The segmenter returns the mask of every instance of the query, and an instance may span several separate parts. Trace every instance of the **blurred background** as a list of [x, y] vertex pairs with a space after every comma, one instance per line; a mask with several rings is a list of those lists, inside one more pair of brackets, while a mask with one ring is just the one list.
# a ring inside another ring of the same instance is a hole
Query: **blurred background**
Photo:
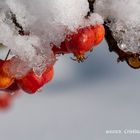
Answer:
[[[79, 64], [71, 60], [69, 55], [60, 57], [55, 66], [55, 76], [52, 82], [47, 85], [37, 94], [33, 95], [23, 94], [16, 98], [9, 110], [0, 112], [0, 140], [95, 140], [127, 140], [138, 139], [140, 138], [140, 134], [132, 135], [107, 135], [106, 130], [118, 129], [122, 130], [127, 129], [136, 129], [140, 130], [140, 124], [139, 120], [140, 116], [140, 108], [139, 110], [140, 102], [140, 70], [133, 70], [125, 63], [117, 63], [117, 58], [116, 54], [108, 52], [108, 46], [104, 40], [101, 45], [93, 50], [93, 52], [88, 54], [88, 60]], [[1, 50], [0, 56], [5, 55]]]

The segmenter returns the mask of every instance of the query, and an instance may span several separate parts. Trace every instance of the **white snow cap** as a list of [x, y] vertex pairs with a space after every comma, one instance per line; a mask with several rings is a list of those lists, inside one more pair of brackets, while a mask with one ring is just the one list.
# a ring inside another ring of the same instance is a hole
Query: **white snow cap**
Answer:
[[128, 51], [136, 53], [140, 53], [140, 0], [96, 0], [95, 9], [95, 11], [104, 17], [105, 20], [107, 17], [111, 18], [111, 21], [113, 21], [109, 24], [108, 25], [111, 29], [115, 38], [117, 41], [120, 48], [125, 51]]
[[[10, 49], [14, 55], [17, 55], [22, 61], [26, 62], [29, 68], [34, 68], [34, 70], [38, 72], [42, 72], [47, 65], [54, 63], [55, 59], [51, 50], [50, 43], [54, 42], [53, 43], [59, 47], [62, 41], [64, 41], [66, 35], [70, 32], [76, 32], [77, 28], [84, 27], [89, 25], [102, 24], [103, 20], [101, 16], [96, 13], [92, 15], [90, 19], [86, 21], [84, 18], [89, 10], [88, 0], [30, 0], [6, 0], [4, 1], [0, 1], [0, 43], [2, 43]], [[29, 31], [31, 33], [25, 36], [19, 35], [18, 29], [14, 24], [11, 19], [11, 11], [16, 18], [16, 19], [19, 24], [25, 31]], [[14, 66], [12, 66], [14, 70]]]

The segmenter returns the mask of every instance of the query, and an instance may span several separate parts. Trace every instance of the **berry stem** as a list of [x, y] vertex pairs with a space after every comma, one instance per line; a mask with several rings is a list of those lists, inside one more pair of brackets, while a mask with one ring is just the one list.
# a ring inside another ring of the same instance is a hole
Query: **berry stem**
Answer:
[[7, 60], [11, 51], [10, 48], [5, 58], [5, 62]]

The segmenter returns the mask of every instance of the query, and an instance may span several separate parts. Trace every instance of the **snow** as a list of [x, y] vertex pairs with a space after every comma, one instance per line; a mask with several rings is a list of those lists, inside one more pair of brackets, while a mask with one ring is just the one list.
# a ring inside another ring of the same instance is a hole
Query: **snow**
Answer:
[[127, 51], [139, 53], [140, 51], [140, 15], [139, 17], [140, 9], [140, 0], [101, 0], [97, 0], [95, 6], [95, 11], [104, 17], [104, 19], [108, 18], [109, 17], [111, 19], [111, 23], [108, 23], [108, 25], [111, 29], [113, 32], [113, 34], [118, 43], [118, 45], [120, 48], [121, 49], [127, 52]]
[[[0, 2], [0, 28], [1, 32], [0, 37], [0, 42], [6, 46], [11, 50], [12, 54], [18, 57], [22, 61], [19, 66], [19, 67], [23, 68], [22, 64], [28, 67], [26, 73], [28, 69], [33, 68], [37, 74], [41, 74], [46, 67], [46, 63], [48, 65], [53, 65], [55, 61], [55, 57], [53, 55], [50, 44], [52, 43], [59, 47], [62, 41], [64, 41], [66, 34], [73, 32], [76, 32], [78, 28], [98, 24], [102, 24], [103, 20], [101, 16], [96, 13], [92, 15], [89, 19], [86, 20], [85, 17], [89, 9], [88, 0], [50, 0], [52, 1], [44, 0], [39, 1], [37, 0], [29, 0], [31, 1], [23, 0], [7, 0]], [[22, 28], [26, 32], [30, 33], [27, 35], [20, 35], [18, 31]], [[15, 21], [14, 23], [12, 19], [14, 15], [19, 26], [15, 25]], [[15, 70], [15, 65], [10, 65], [11, 69]], [[15, 76], [16, 74], [18, 72], [15, 72]], [[20, 73], [24, 75], [23, 72]]]
[[[21, 70], [22, 76], [32, 67], [37, 74], [41, 74], [44, 69], [48, 66], [54, 64], [56, 59], [51, 49], [51, 43], [52, 43], [59, 47], [62, 41], [64, 41], [66, 34], [73, 32], [76, 32], [78, 28], [84, 27], [90, 25], [103, 24], [103, 18], [105, 19], [109, 17], [112, 22], [107, 24], [113, 32], [114, 37], [117, 41], [119, 46], [122, 50], [127, 51], [139, 53], [140, 51], [140, 19], [139, 15], [140, 11], [140, 0], [96, 0], [95, 7], [95, 13], [91, 15], [89, 19], [84, 18], [89, 10], [88, 0], [41, 0], [42, 1], [34, 0], [29, 1], [25, 0], [6, 0], [0, 2], [0, 42], [6, 46], [11, 50], [12, 54], [18, 58], [21, 62], [19, 66]], [[19, 34], [19, 30], [23, 30], [29, 34], [23, 35]], [[19, 26], [15, 25], [12, 19], [14, 15]], [[15, 70], [15, 65], [10, 65], [11, 69]], [[23, 74], [22, 70], [23, 66], [27, 68]], [[16, 75], [17, 72], [13, 73]]]

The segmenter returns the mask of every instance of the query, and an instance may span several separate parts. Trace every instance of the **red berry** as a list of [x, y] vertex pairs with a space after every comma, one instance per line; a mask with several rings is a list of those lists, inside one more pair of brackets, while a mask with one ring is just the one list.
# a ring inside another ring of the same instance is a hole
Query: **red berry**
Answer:
[[65, 41], [62, 42], [60, 47], [58, 48], [54, 45], [52, 49], [55, 55], [56, 54], [60, 54], [73, 53], [76, 58], [78, 59], [75, 59], [79, 62], [83, 62], [83, 61], [85, 58], [85, 53], [91, 50], [103, 40], [105, 34], [105, 30], [103, 25], [98, 25], [94, 26], [88, 26], [83, 28], [79, 28], [76, 33], [74, 33], [67, 35]]
[[0, 109], [8, 109], [10, 107], [11, 103], [11, 102], [15, 96], [19, 95], [19, 88], [16, 82], [14, 82], [11, 86], [5, 89], [1, 90], [0, 97]]
[[97, 25], [94, 27], [93, 25], [93, 30], [95, 34], [95, 43], [94, 41], [95, 44], [93, 45], [97, 45], [101, 43], [101, 42], [104, 38], [105, 34], [105, 30], [103, 25]]
[[6, 108], [10, 107], [11, 99], [12, 97], [8, 94], [10, 93], [4, 92], [0, 94], [0, 109], [8, 109]]
[[20, 88], [24, 90], [26, 92], [32, 94], [34, 93], [39, 89], [45, 84], [52, 80], [54, 73], [53, 67], [46, 69], [42, 75], [40, 77], [36, 75], [33, 71], [34, 70], [32, 70], [23, 77], [21, 78], [16, 80], [16, 81]]
[[8, 72], [5, 68], [5, 64], [10, 62], [10, 60], [0, 60], [0, 89], [5, 89], [9, 87], [11, 84], [12, 86], [13, 81], [14, 83], [14, 78], [8, 74]]
[[67, 43], [65, 43], [67, 46], [69, 51], [73, 53], [75, 54], [73, 55], [81, 55], [86, 54], [84, 53], [88, 51], [93, 47], [94, 43], [95, 35], [92, 29], [90, 28], [92, 27], [84, 27], [86, 28], [82, 28], [78, 29], [77, 33], [71, 35], [67, 35], [65, 42]]

